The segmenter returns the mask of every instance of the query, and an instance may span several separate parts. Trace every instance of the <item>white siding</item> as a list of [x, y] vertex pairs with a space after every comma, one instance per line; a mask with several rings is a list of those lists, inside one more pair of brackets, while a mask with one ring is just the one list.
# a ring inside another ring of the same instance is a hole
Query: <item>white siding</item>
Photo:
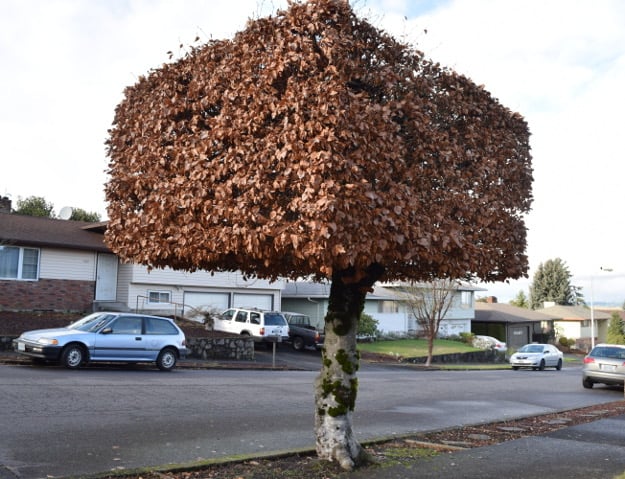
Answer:
[[47, 249], [41, 249], [40, 264], [40, 279], [47, 279], [73, 280], [90, 281], [95, 281], [96, 267], [96, 253], [92, 252], [85, 252], [74, 250], [69, 250]]
[[559, 337], [564, 337], [568, 338], [577, 339], [590, 336], [590, 328], [584, 328], [587, 329], [587, 335], [582, 337], [582, 330], [580, 321], [554, 321], [554, 326], [556, 333]]
[[174, 270], [169, 268], [148, 270], [146, 267], [139, 265], [129, 265], [132, 269], [131, 281], [135, 283], [152, 284], [171, 284], [179, 286], [221, 287], [234, 288], [243, 288], [266, 289], [282, 290], [284, 285], [284, 281], [271, 282], [268, 280], [253, 278], [245, 280], [240, 272], [218, 272], [212, 273], [205, 271], [197, 271], [192, 273]]

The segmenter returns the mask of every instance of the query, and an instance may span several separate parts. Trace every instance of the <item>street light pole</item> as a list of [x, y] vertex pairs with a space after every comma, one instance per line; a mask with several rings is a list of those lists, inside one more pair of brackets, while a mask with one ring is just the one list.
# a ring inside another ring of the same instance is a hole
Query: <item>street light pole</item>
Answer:
[[[593, 281], [594, 277], [592, 275], [590, 279], [591, 281], [591, 299], [590, 297], [591, 303], [590, 307], [591, 333], [591, 349], [593, 349], [595, 345], [595, 331], [594, 308], [594, 294]], [[600, 267], [600, 271], [609, 272], [613, 271], [612, 268], [608, 268]]]

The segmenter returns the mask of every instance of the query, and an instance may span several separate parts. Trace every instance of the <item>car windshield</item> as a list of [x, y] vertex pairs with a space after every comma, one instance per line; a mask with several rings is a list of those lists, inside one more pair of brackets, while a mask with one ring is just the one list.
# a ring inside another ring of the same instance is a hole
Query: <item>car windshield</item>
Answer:
[[533, 345], [529, 344], [531, 345], [526, 345], [521, 348], [518, 352], [529, 353], [539, 353], [543, 352], [543, 346], [539, 345]]
[[114, 316], [110, 314], [104, 313], [93, 313], [73, 323], [68, 326], [69, 329], [74, 329], [87, 332], [92, 332], [98, 329], [112, 319]]
[[286, 325], [286, 321], [284, 317], [280, 314], [265, 313], [264, 318], [265, 316], [265, 325], [268, 326], [281, 326]]

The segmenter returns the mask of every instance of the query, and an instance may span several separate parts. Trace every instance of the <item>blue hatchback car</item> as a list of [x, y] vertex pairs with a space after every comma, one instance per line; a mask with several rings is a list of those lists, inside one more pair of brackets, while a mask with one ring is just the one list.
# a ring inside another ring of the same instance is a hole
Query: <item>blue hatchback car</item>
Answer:
[[111, 312], [97, 312], [89, 315], [63, 328], [34, 330], [22, 333], [14, 342], [15, 350], [20, 354], [41, 360], [59, 362], [67, 368], [75, 369], [90, 362], [154, 362], [158, 368], [164, 371], [172, 370], [179, 359], [186, 357], [187, 351], [185, 334], [170, 318], [129, 313]]

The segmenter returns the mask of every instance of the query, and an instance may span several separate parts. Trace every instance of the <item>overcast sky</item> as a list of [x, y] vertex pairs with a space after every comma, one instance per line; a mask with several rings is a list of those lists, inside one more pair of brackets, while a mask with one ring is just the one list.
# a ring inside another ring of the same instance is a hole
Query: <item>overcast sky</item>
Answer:
[[[527, 219], [528, 232], [529, 280], [490, 285], [484, 295], [494, 295], [505, 303], [527, 288], [538, 265], [558, 257], [564, 260], [573, 276], [572, 283], [581, 287], [588, 303], [592, 294], [595, 302], [610, 301], [622, 304], [625, 299], [624, 215], [625, 189], [623, 185], [625, 82], [625, 3], [621, 0], [460, 0], [438, 1], [410, 0], [352, 0], [355, 10], [389, 32], [413, 44], [428, 56], [484, 85], [502, 104], [522, 114], [530, 124], [534, 171], [534, 205]], [[103, 189], [107, 164], [104, 143], [124, 87], [135, 83], [138, 77], [168, 60], [168, 50], [180, 55], [194, 39], [227, 38], [243, 28], [248, 18], [270, 13], [287, 2], [277, 0], [0, 0], [0, 158], [0, 194], [14, 199], [40, 195], [54, 204], [56, 213], [64, 206], [74, 206], [106, 216]]]

